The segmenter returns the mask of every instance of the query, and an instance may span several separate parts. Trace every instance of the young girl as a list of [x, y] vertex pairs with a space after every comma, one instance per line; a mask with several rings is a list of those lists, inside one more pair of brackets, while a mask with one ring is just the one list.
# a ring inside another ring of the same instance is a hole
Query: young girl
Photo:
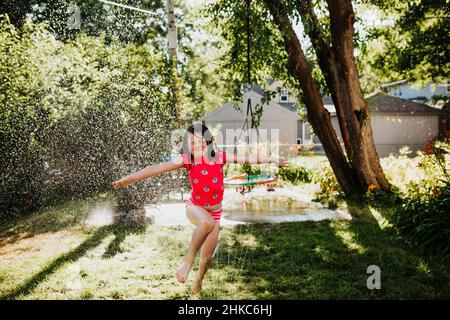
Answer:
[[223, 167], [227, 162], [238, 163], [275, 163], [279, 166], [286, 166], [287, 162], [284, 158], [260, 156], [255, 160], [250, 160], [246, 157], [221, 152], [215, 147], [214, 140], [208, 128], [202, 124], [189, 126], [183, 137], [183, 144], [180, 156], [168, 162], [149, 166], [140, 171], [113, 182], [113, 187], [117, 189], [141, 180], [184, 167], [188, 171], [192, 190], [190, 198], [186, 201], [186, 214], [188, 218], [195, 226], [188, 252], [185, 260], [176, 273], [177, 280], [182, 283], [186, 282], [197, 253], [200, 248], [200, 263], [199, 270], [191, 292], [195, 294], [200, 291], [203, 278], [211, 262], [218, 241], [220, 220], [222, 212], [222, 201], [224, 189], [223, 180]]

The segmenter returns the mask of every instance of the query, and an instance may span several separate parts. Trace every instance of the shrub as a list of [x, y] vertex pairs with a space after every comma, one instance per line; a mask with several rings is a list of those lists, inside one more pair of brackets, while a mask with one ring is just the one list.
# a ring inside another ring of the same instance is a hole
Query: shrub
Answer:
[[261, 170], [259, 166], [257, 165], [253, 165], [245, 163], [240, 166], [239, 171], [240, 173], [244, 173], [248, 175], [257, 175], [261, 174]]
[[287, 166], [289, 167], [285, 167], [279, 168], [277, 175], [283, 180], [290, 181], [292, 184], [297, 185], [300, 183], [307, 183], [311, 182], [311, 172], [307, 169], [303, 167], [293, 166]]
[[327, 159], [326, 160], [318, 164], [316, 168], [312, 170], [311, 181], [320, 185], [321, 192], [322, 196], [333, 197], [342, 194], [342, 191], [333, 171]]
[[403, 205], [396, 210], [391, 219], [400, 234], [404, 236], [407, 241], [429, 253], [442, 255], [446, 259], [450, 258], [450, 183], [447, 166], [448, 161], [447, 157], [450, 150], [450, 138], [449, 135], [442, 141], [431, 141], [426, 144], [426, 149], [421, 153], [420, 160], [417, 166], [425, 172], [426, 178], [418, 182], [408, 182]]
[[[427, 196], [419, 196], [406, 199], [404, 204], [395, 212], [391, 220], [401, 235], [405, 237], [407, 241], [429, 253], [435, 253], [441, 255], [446, 258], [450, 258], [450, 184], [440, 187], [430, 188]], [[421, 188], [418, 184], [416, 187]]]
[[[174, 125], [174, 117], [170, 78], [163, 56], [151, 52], [149, 48], [132, 44], [124, 45], [113, 42], [107, 45], [102, 37], [90, 37], [80, 32], [75, 39], [65, 42], [59, 41], [43, 26], [26, 23], [20, 31], [0, 17], [0, 154], [0, 213], [21, 213], [37, 209], [41, 206], [110, 189], [112, 180], [152, 163], [159, 162], [171, 149], [170, 133]], [[164, 184], [165, 190], [150, 187], [168, 177], [162, 176], [138, 185], [148, 187], [148, 192], [140, 192], [149, 199], [168, 193], [176, 184], [171, 180]]]
[[265, 174], [269, 175], [276, 174], [281, 180], [288, 181], [296, 186], [300, 183], [307, 183], [311, 182], [311, 172], [306, 168], [302, 166], [291, 165], [287, 167], [279, 168], [274, 168], [269, 164], [263, 164], [253, 165], [244, 163], [246, 164], [233, 165], [227, 164], [225, 170], [224, 175], [234, 175], [236, 170], [240, 173], [243, 173], [249, 175], [258, 175]]

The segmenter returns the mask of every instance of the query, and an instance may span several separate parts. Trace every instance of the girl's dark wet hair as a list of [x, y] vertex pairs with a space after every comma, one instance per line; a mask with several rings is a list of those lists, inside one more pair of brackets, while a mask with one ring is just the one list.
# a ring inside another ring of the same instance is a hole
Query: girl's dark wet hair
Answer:
[[210, 161], [215, 158], [217, 153], [215, 148], [214, 139], [209, 129], [203, 124], [195, 124], [188, 127], [185, 132], [183, 137], [182, 146], [179, 154], [187, 155], [187, 158], [190, 159], [189, 165], [194, 162], [194, 158], [190, 151], [189, 135], [196, 133], [201, 135], [205, 139], [207, 146], [207, 152], [208, 160]]

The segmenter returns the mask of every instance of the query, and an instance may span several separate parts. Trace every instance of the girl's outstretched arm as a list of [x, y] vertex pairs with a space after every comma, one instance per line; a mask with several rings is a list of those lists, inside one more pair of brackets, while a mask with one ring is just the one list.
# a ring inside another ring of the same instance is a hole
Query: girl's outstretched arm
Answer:
[[115, 190], [138, 181], [142, 180], [164, 173], [184, 167], [183, 166], [183, 160], [181, 156], [178, 157], [170, 161], [149, 166], [139, 171], [122, 178], [112, 183]]
[[231, 153], [227, 153], [227, 162], [232, 163], [239, 163], [241, 164], [246, 163], [250, 164], [271, 163], [275, 163], [280, 167], [285, 167], [289, 164], [288, 163], [287, 159], [280, 157], [275, 157], [259, 155], [259, 154], [255, 156], [253, 155], [248, 156], [240, 155], [235, 155]]

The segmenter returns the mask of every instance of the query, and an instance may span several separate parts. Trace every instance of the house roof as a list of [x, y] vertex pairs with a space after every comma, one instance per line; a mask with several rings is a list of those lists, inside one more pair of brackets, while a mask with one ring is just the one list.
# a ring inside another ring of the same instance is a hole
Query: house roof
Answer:
[[[371, 114], [378, 113], [387, 113], [409, 115], [430, 115], [434, 114], [438, 115], [442, 113], [440, 109], [429, 106], [425, 104], [404, 99], [389, 95], [383, 92], [375, 92], [365, 97], [366, 102], [367, 100], [369, 110]], [[331, 117], [336, 115], [336, 110], [334, 104], [329, 104], [325, 103], [324, 106], [330, 113]]]
[[[270, 103], [276, 104], [279, 106], [283, 107], [283, 109], [293, 112], [297, 112], [297, 105], [296, 103], [286, 102], [278, 102], [274, 100], [273, 99]], [[265, 92], [264, 88], [258, 85], [253, 85], [250, 90], [252, 92], [257, 94], [261, 96], [263, 96]], [[227, 106], [231, 102], [227, 102], [227, 103], [216, 109], [204, 115], [204, 117], [208, 117], [214, 114], [220, 109], [223, 107]]]
[[[293, 110], [287, 106], [285, 105], [288, 103], [280, 103], [272, 99], [268, 104], [276, 108], [282, 113], [286, 114], [290, 117], [297, 115], [297, 109]], [[228, 102], [223, 105], [218, 108], [217, 108], [206, 114], [201, 118], [205, 120], [210, 119], [218, 113], [222, 111], [226, 108], [229, 107], [234, 109], [231, 102]], [[259, 88], [251, 88], [250, 93], [251, 97], [257, 101], [262, 96], [260, 92]], [[290, 105], [294, 105], [292, 104], [287, 104]], [[241, 104], [243, 103], [242, 101]]]
[[[290, 111], [296, 112], [297, 110], [297, 105], [296, 103], [286, 102], [274, 102], [276, 103]], [[265, 92], [264, 88], [258, 85], [254, 85], [253, 87], [252, 85], [251, 91], [253, 91], [262, 96]]]
[[368, 104], [369, 109], [371, 113], [390, 113], [413, 114], [440, 114], [441, 112], [439, 109], [431, 107], [425, 104], [412, 101], [388, 95], [382, 92], [376, 92], [366, 97], [365, 98]]
[[257, 85], [253, 85], [251, 88], [251, 91], [253, 91], [261, 95], [263, 95], [265, 91], [264, 90], [261, 86]]
[[296, 112], [297, 110], [297, 105], [296, 103], [284, 102], [278, 102], [278, 104], [282, 106], [291, 111]]
[[397, 81], [384, 84], [381, 85], [381, 87], [382, 89], [390, 87], [395, 86], [402, 84], [407, 83], [407, 80], [403, 79], [398, 81]]

